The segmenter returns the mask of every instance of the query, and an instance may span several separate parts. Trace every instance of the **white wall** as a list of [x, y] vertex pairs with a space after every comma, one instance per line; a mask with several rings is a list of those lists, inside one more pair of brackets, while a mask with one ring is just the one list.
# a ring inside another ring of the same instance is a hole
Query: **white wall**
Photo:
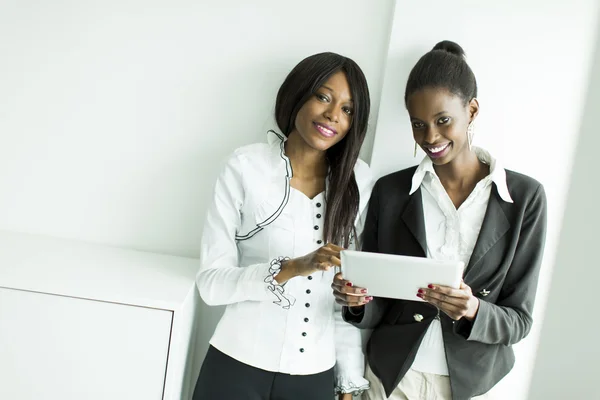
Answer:
[[[221, 158], [240, 145], [265, 140], [266, 129], [275, 128], [272, 117], [277, 89], [291, 68], [304, 57], [322, 51], [335, 51], [353, 58], [363, 69], [370, 85], [373, 107], [371, 132], [361, 155], [369, 161], [394, 3], [390, 0], [368, 2], [361, 0], [306, 0], [299, 2], [275, 0], [234, 1], [82, 0], [76, 1], [0, 0], [0, 229], [36, 233], [183, 256], [197, 257], [204, 214]], [[199, 325], [197, 352], [202, 357], [222, 309], [204, 307]]]
[[[236, 146], [265, 140], [266, 129], [273, 128], [272, 118], [276, 92], [288, 71], [305, 56], [322, 51], [335, 51], [354, 58], [365, 70], [372, 92], [376, 116], [393, 1], [344, 0], [289, 2], [274, 0], [239, 1], [143, 0], [68, 1], [0, 0], [0, 181], [0, 229], [39, 233], [185, 256], [197, 256], [206, 203], [214, 181], [218, 162]], [[363, 155], [370, 156], [371, 135]]]
[[484, 2], [472, 0], [448, 1], [438, 0], [421, 3], [407, 0], [397, 0], [371, 165], [379, 175], [416, 164], [424, 156], [421, 152], [413, 159], [414, 142], [403, 100], [405, 84], [410, 70], [418, 58], [440, 41], [446, 39], [458, 42], [465, 50], [479, 83], [481, 111], [477, 123], [475, 144], [486, 148], [503, 161], [506, 167], [535, 177], [545, 185], [548, 199], [549, 225], [546, 252], [535, 314], [536, 323], [530, 337], [516, 346], [517, 362], [514, 370], [496, 389], [494, 398], [517, 400], [525, 398], [548, 284], [549, 273], [556, 247], [576, 135], [579, 127], [593, 44], [597, 0], [576, 0], [561, 2], [507, 0], [502, 2]]
[[[598, 380], [600, 349], [598, 342], [600, 327], [596, 313], [598, 298], [598, 283], [600, 279], [600, 264], [595, 253], [598, 246], [598, 229], [600, 221], [597, 204], [599, 194], [598, 187], [597, 162], [600, 139], [598, 132], [598, 119], [600, 107], [600, 29], [598, 29], [594, 66], [591, 73], [586, 106], [574, 161], [567, 201], [545, 316], [543, 323], [529, 398], [533, 400], [599, 399]], [[600, 12], [597, 19], [600, 24]]]

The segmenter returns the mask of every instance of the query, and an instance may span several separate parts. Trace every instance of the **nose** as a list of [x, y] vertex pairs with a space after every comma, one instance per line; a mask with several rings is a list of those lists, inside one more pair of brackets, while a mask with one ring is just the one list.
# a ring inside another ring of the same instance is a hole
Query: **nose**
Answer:
[[436, 143], [437, 138], [439, 135], [439, 133], [437, 128], [434, 124], [434, 126], [430, 126], [426, 128], [424, 137], [423, 138], [425, 144], [432, 144]]
[[328, 108], [324, 111], [324, 117], [328, 119], [330, 122], [337, 123], [339, 120], [339, 113], [342, 111], [337, 106], [332, 103], [331, 103]]

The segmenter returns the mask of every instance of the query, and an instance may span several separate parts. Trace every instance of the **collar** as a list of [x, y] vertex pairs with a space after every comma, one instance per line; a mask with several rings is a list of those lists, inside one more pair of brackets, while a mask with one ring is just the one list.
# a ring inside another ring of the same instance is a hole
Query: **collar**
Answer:
[[286, 172], [286, 176], [288, 180], [292, 178], [293, 174], [290, 160], [285, 153], [285, 142], [287, 141], [287, 137], [280, 133], [270, 129], [267, 133], [267, 141], [271, 149], [271, 153], [272, 159], [271, 161], [275, 171], [282, 166], [284, 167]]
[[[479, 160], [484, 163], [490, 165], [490, 174], [487, 178], [496, 184], [498, 193], [503, 200], [508, 203], [513, 203], [513, 200], [510, 195], [507, 185], [506, 176], [506, 172], [498, 160], [492, 157], [490, 153], [483, 149], [478, 147], [473, 147], [474, 150]], [[436, 175], [431, 159], [427, 156], [425, 156], [417, 168], [413, 176], [411, 189], [409, 193], [411, 195], [420, 187], [425, 177], [428, 173]]]

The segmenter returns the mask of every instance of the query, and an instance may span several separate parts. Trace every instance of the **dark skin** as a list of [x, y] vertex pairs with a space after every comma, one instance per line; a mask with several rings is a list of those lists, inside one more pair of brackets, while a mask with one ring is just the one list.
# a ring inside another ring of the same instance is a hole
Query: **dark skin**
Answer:
[[[458, 210], [474, 189], [477, 183], [489, 174], [489, 166], [479, 161], [475, 152], [469, 149], [467, 134], [468, 125], [478, 116], [479, 104], [476, 98], [466, 102], [459, 96], [444, 89], [434, 88], [424, 88], [410, 95], [407, 102], [407, 108], [409, 113], [415, 141], [432, 160], [435, 171], [452, 202]], [[427, 288], [421, 288], [416, 295], [425, 301], [435, 306], [454, 320], [465, 318], [471, 321], [476, 317], [480, 301], [474, 296], [469, 286], [462, 282], [458, 289], [434, 284], [430, 284]], [[366, 289], [352, 286], [352, 284], [342, 278], [341, 274], [337, 274], [332, 285], [336, 300], [339, 304], [350, 307], [360, 307], [367, 303], [369, 298], [363, 297]]]
[[[285, 145], [285, 151], [292, 165], [293, 175], [291, 182], [291, 186], [311, 199], [324, 191], [328, 167], [326, 160], [326, 151], [343, 139], [351, 127], [353, 111], [353, 105], [350, 87], [344, 73], [340, 71], [332, 75], [302, 107], [296, 117], [294, 130], [289, 135]], [[281, 270], [275, 279], [280, 285], [297, 276], [308, 276], [317, 271], [326, 271], [333, 267], [341, 265], [340, 252], [343, 248], [333, 244], [326, 244], [310, 254], [283, 262]], [[352, 400], [352, 394], [341, 394], [338, 400]]]

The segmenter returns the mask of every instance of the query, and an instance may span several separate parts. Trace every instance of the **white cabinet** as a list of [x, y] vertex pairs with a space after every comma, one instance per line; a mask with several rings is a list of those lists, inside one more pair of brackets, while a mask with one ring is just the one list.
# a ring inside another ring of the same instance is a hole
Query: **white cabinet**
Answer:
[[0, 232], [0, 399], [21, 400], [129, 400], [190, 399], [197, 370], [192, 372], [195, 317], [197, 313], [197, 298], [194, 278], [198, 260], [98, 246], [21, 234]]

